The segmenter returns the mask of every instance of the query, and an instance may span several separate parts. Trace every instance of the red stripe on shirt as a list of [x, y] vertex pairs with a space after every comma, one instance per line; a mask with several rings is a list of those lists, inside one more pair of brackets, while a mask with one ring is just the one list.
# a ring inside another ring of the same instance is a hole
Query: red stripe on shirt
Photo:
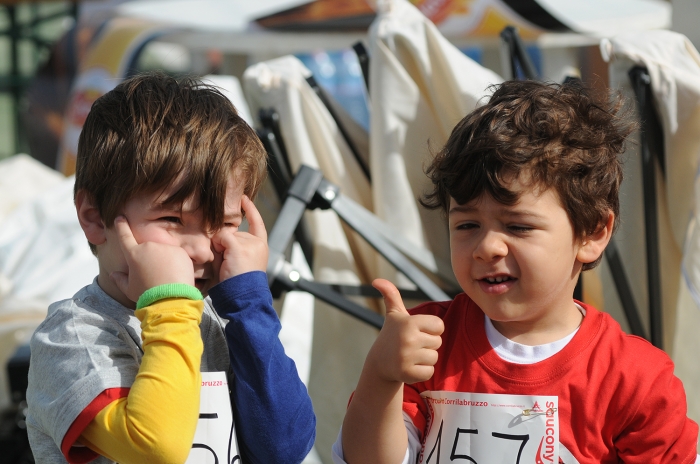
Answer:
[[116, 400], [128, 396], [130, 388], [119, 387], [107, 389], [102, 392], [79, 414], [65, 434], [61, 447], [61, 451], [68, 462], [72, 464], [83, 464], [89, 462], [100, 456], [95, 452], [86, 446], [74, 446], [77, 440], [87, 426], [96, 416], [102, 409]]

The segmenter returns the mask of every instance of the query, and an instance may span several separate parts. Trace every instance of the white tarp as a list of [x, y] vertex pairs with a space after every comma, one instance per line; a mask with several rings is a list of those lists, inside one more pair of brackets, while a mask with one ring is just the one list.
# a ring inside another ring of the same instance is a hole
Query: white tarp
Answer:
[[[664, 346], [676, 362], [676, 374], [684, 382], [689, 402], [689, 416], [698, 422], [700, 418], [700, 372], [697, 367], [697, 353], [700, 349], [700, 339], [696, 336], [700, 325], [700, 238], [697, 221], [700, 216], [700, 188], [697, 178], [700, 155], [700, 55], [684, 36], [668, 31], [649, 31], [620, 35], [602, 42], [601, 50], [605, 59], [610, 62], [610, 84], [613, 89], [619, 89], [632, 101], [636, 101], [629, 82], [628, 72], [635, 65], [644, 65], [649, 71], [654, 104], [664, 133], [665, 178], [657, 171], [657, 183], [662, 295]], [[622, 224], [616, 239], [638, 306], [643, 309], [648, 307], [646, 277], [645, 246], [643, 218], [641, 165], [638, 146], [629, 143], [621, 194]]]
[[[376, 215], [402, 232], [416, 245], [431, 250], [442, 273], [451, 276], [448, 235], [445, 221], [439, 211], [429, 211], [417, 204], [417, 199], [431, 187], [423, 170], [431, 155], [431, 150], [437, 150], [444, 144], [456, 123], [473, 110], [487, 93], [490, 85], [500, 83], [502, 78], [469, 58], [445, 39], [433, 24], [406, 0], [390, 0], [381, 3], [381, 9], [369, 32], [371, 121], [370, 140], [371, 172], [373, 180], [373, 202]], [[386, 268], [381, 270], [383, 276], [390, 277], [392, 271]]]
[[0, 161], [0, 222], [20, 205], [25, 202], [32, 199], [45, 190], [61, 182], [65, 178], [54, 170], [44, 166], [26, 154], [20, 154]]
[[0, 209], [7, 214], [0, 216], [0, 367], [0, 408], [8, 407], [9, 403], [5, 365], [8, 359], [19, 345], [27, 342], [35, 327], [44, 319], [48, 305], [55, 301], [69, 297], [82, 287], [90, 283], [97, 274], [97, 261], [91, 253], [76, 216], [73, 201], [73, 178], [67, 178], [25, 155], [17, 155], [0, 162]]
[[601, 0], [587, 1], [583, 2], [579, 0], [536, 0], [540, 5], [556, 18], [576, 32], [598, 36], [608, 36], [624, 32], [669, 28], [671, 22], [671, 3], [661, 0], [617, 0], [613, 1]]
[[309, 3], [309, 0], [267, 0], [245, 1], [217, 0], [140, 0], [125, 2], [117, 8], [118, 14], [167, 23], [178, 26], [183, 27], [207, 30], [233, 30], [242, 31], [249, 28], [251, 22], [260, 17]]

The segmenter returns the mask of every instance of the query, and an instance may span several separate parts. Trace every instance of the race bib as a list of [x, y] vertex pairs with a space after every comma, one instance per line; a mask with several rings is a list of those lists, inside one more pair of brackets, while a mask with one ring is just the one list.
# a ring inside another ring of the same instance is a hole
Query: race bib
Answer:
[[419, 458], [419, 464], [437, 464], [459, 462], [482, 464], [559, 464], [559, 433], [558, 396], [541, 396], [482, 394], [439, 391], [426, 391], [421, 394], [428, 406], [430, 414], [427, 430]]
[[229, 393], [227, 378], [225, 372], [202, 372], [202, 383], [200, 397], [200, 414], [191, 451], [185, 464], [240, 464], [241, 460], [238, 451]]

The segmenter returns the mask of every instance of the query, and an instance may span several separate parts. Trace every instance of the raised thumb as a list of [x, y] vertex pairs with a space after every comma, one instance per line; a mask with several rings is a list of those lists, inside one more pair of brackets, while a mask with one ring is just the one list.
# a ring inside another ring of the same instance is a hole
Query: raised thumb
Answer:
[[371, 284], [382, 294], [385, 304], [387, 314], [394, 312], [409, 314], [403, 303], [400, 293], [394, 284], [387, 280], [383, 279], [375, 279]]

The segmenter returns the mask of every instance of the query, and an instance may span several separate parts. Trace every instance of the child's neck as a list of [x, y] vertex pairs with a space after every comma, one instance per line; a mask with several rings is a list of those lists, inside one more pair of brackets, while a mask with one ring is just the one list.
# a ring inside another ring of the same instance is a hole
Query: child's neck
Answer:
[[555, 318], [554, 316], [544, 320], [540, 319], [533, 321], [510, 321], [504, 322], [492, 320], [491, 321], [495, 329], [505, 337], [514, 342], [524, 345], [534, 346], [548, 344], [562, 339], [574, 332], [580, 325], [583, 319], [583, 314], [572, 300], [571, 307], [562, 312], [557, 313]]
[[108, 274], [101, 269], [98, 278], [98, 284], [103, 291], [109, 296], [125, 307], [132, 309], [135, 309], [135, 303], [127, 298], [118, 288], [114, 281], [110, 278]]

